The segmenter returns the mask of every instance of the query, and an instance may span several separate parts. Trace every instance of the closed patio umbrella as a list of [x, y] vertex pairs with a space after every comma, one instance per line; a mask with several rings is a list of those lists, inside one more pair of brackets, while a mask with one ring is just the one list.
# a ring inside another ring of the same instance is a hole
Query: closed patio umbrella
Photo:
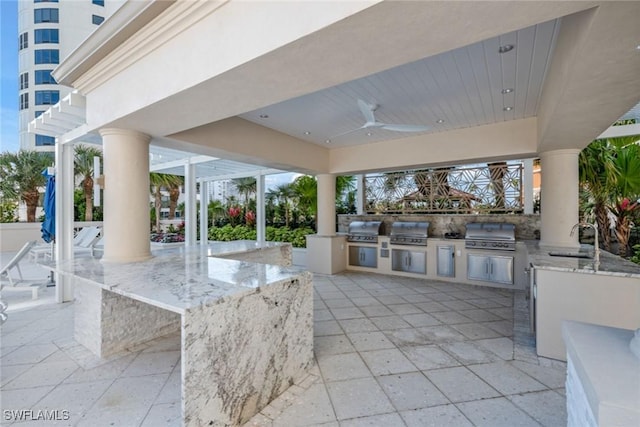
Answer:
[[44, 196], [43, 209], [44, 207], [45, 218], [41, 227], [42, 237], [45, 242], [50, 243], [55, 239], [55, 175], [50, 175], [47, 169], [42, 173], [47, 179], [47, 183]]

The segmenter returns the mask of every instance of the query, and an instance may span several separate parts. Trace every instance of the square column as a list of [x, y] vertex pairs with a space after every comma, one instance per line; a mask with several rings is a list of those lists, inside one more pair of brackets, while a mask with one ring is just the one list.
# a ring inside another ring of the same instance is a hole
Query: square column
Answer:
[[336, 236], [335, 188], [336, 184], [335, 175], [329, 174], [321, 174], [317, 176], [318, 190], [317, 199], [317, 234], [307, 236], [307, 269], [315, 273], [328, 274], [334, 274], [342, 271], [346, 269], [346, 254], [345, 236]]
[[133, 130], [109, 128], [99, 130], [103, 140], [104, 172], [105, 179], [104, 192], [104, 251], [103, 262], [136, 262], [151, 258], [150, 247], [149, 162], [149, 148], [150, 136]]

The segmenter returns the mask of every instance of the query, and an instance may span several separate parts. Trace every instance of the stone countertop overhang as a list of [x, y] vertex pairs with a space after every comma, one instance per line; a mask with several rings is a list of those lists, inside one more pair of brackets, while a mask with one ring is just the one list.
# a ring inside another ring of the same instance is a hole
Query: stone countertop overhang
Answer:
[[95, 258], [79, 258], [66, 262], [49, 262], [41, 264], [46, 268], [89, 282], [102, 288], [127, 297], [181, 314], [190, 308], [205, 304], [210, 305], [221, 303], [229, 298], [236, 298], [259, 292], [261, 287], [298, 280], [311, 281], [311, 273], [298, 268], [219, 258], [215, 257], [273, 249], [278, 250], [287, 244], [268, 242], [262, 246], [254, 241], [236, 241], [234, 242], [217, 242], [204, 246], [163, 249], [153, 251], [153, 257], [146, 261], [131, 263], [104, 263]]
[[593, 258], [575, 258], [549, 255], [550, 252], [578, 252], [593, 253], [593, 245], [580, 245], [579, 249], [574, 249], [563, 247], [541, 246], [539, 241], [524, 241], [526, 246], [530, 263], [535, 268], [578, 273], [640, 278], [640, 265], [631, 262], [625, 259], [605, 251], [600, 250], [600, 262], [596, 266]]

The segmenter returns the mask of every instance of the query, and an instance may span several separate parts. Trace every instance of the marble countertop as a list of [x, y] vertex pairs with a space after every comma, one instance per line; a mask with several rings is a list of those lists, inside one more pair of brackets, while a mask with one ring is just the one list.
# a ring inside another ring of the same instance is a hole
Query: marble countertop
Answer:
[[115, 264], [103, 263], [98, 258], [78, 258], [68, 262], [48, 262], [41, 265], [60, 273], [72, 275], [77, 279], [83, 280], [110, 291], [181, 314], [189, 308], [205, 304], [213, 304], [259, 291], [260, 287], [295, 280], [312, 274], [298, 268], [281, 266], [218, 258], [216, 256], [281, 247], [281, 243], [268, 242], [261, 247], [256, 241], [236, 241], [234, 242], [215, 242], [203, 247], [198, 246], [161, 249], [152, 250], [153, 258], [143, 262]]
[[597, 266], [592, 258], [574, 258], [568, 257], [550, 256], [548, 252], [585, 252], [591, 254], [593, 253], [593, 245], [580, 245], [580, 248], [574, 250], [563, 247], [540, 246], [539, 241], [525, 241], [526, 247], [528, 252], [529, 262], [536, 268], [590, 274], [596, 274], [613, 276], [634, 277], [640, 278], [640, 265], [636, 264], [605, 251], [600, 250], [600, 261]]

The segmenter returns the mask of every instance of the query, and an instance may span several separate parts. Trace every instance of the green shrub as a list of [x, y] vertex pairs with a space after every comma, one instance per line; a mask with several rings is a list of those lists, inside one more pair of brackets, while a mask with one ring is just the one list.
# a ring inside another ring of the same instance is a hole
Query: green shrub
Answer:
[[637, 244], [632, 247], [634, 254], [629, 260], [637, 264], [640, 264], [640, 244]]
[[[294, 229], [287, 227], [277, 227], [267, 226], [265, 232], [267, 241], [288, 242], [292, 243], [292, 247], [306, 248], [306, 235], [315, 233], [312, 229], [307, 227]], [[248, 240], [256, 240], [257, 234], [256, 229], [241, 225], [233, 226], [229, 224], [220, 227], [215, 227], [209, 228], [208, 236], [210, 240], [221, 241]]]
[[18, 203], [12, 200], [5, 200], [0, 202], [0, 223], [7, 223], [18, 222], [18, 217], [17, 213], [18, 207]]

